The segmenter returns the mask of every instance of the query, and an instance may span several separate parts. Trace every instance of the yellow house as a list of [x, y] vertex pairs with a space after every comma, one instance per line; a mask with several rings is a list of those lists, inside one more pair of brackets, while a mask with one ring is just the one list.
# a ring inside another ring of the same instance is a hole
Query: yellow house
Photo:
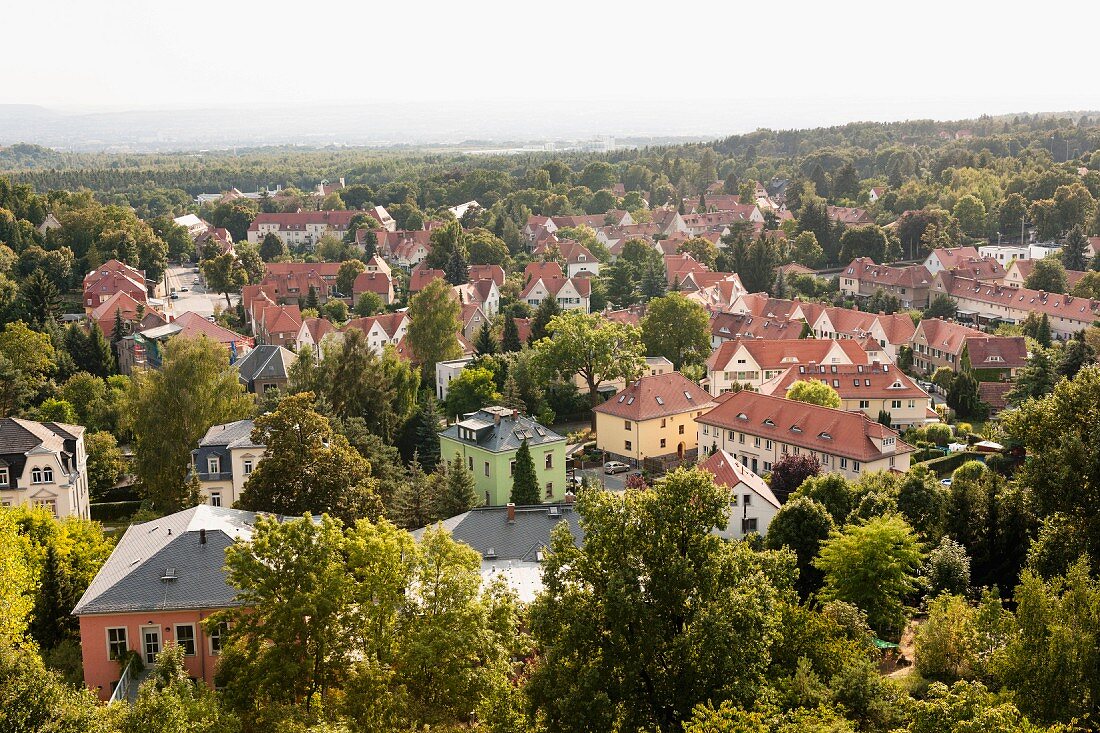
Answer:
[[645, 376], [633, 382], [594, 409], [596, 419], [597, 447], [613, 459], [636, 465], [645, 459], [676, 456], [681, 458], [693, 456], [697, 448], [697, 432], [694, 420], [716, 404], [708, 392], [678, 372], [670, 373]]

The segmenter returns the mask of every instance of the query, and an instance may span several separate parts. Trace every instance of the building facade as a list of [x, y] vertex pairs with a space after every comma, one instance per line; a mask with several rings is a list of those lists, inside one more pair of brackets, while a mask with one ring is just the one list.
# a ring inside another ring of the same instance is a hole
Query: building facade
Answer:
[[46, 509], [58, 517], [72, 517], [90, 520], [90, 500], [88, 487], [87, 458], [84, 443], [84, 427], [52, 422], [43, 423], [9, 417], [0, 419], [0, 506], [29, 505]]
[[192, 451], [192, 469], [199, 480], [206, 503], [214, 507], [231, 507], [239, 500], [250, 474], [263, 458], [266, 447], [253, 441], [251, 436], [254, 425], [252, 420], [242, 420], [212, 427], [200, 441], [197, 449]]

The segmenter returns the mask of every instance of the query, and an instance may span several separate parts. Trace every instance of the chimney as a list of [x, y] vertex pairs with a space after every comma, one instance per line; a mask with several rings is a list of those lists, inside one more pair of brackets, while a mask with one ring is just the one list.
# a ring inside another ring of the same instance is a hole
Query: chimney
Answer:
[[205, 528], [200, 528], [199, 533], [199, 539], [200, 545], [205, 545], [207, 541], [206, 530]]
[[507, 511], [507, 520], [509, 524], [514, 524], [515, 520], [515, 504], [510, 502], [506, 505]]
[[494, 410], [494, 419], [495, 425], [499, 426], [501, 418], [501, 412], [500, 410], [496, 410], [495, 412]]

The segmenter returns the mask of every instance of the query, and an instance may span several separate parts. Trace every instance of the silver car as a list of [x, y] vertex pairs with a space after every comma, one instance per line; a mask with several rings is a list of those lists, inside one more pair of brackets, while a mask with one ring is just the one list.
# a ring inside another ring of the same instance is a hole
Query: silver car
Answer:
[[616, 461], [609, 461], [604, 464], [604, 474], [611, 475], [624, 472], [629, 471], [629, 466], [624, 463]]

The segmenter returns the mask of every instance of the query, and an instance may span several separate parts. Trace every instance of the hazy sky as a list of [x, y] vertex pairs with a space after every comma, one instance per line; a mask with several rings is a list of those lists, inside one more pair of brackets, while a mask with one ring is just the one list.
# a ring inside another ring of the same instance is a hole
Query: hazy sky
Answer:
[[451, 99], [530, 102], [532, 115], [553, 114], [538, 101], [646, 99], [676, 115], [690, 115], [693, 105], [753, 100], [752, 104], [820, 108], [825, 120], [920, 117], [957, 117], [975, 113], [1100, 108], [1099, 56], [1091, 36], [1100, 24], [1100, 4], [1086, 0], [1033, 2], [791, 2], [613, 2], [585, 0], [441, 3], [410, 0], [387, 2], [241, 2], [237, 0], [35, 0], [3, 3], [4, 69], [0, 84], [0, 103], [26, 103], [61, 107], [216, 106], [263, 103], [369, 102]]

